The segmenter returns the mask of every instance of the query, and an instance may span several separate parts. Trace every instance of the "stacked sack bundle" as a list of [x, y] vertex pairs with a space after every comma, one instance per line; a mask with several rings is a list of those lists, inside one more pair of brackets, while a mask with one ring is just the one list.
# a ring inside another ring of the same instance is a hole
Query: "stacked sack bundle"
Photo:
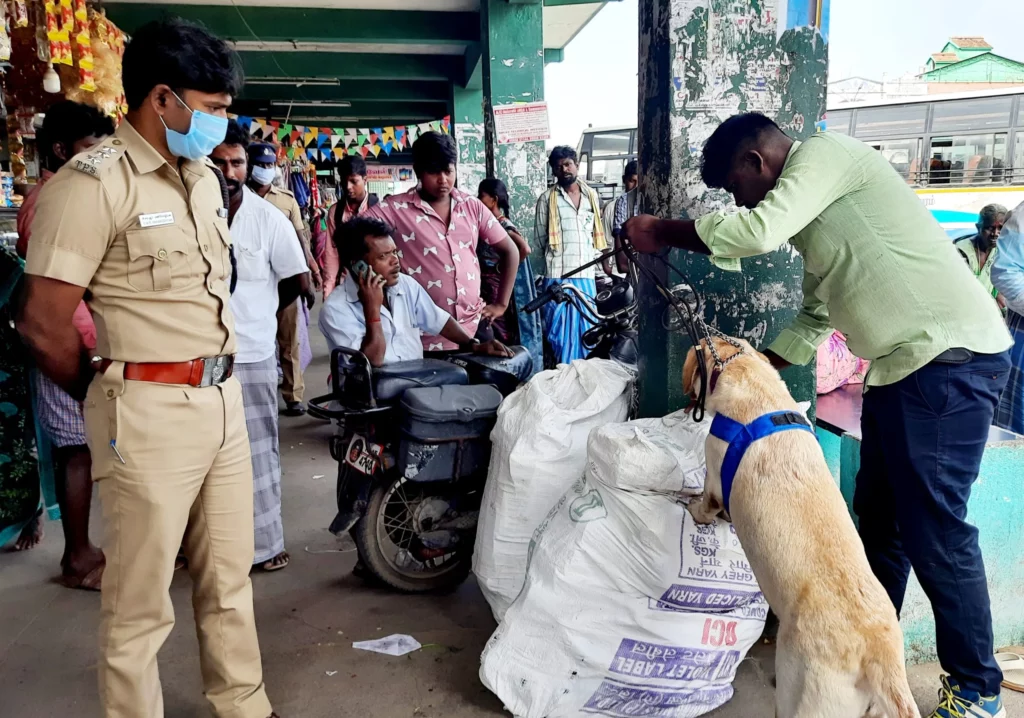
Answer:
[[487, 482], [482, 501], [472, 568], [498, 622], [521, 590], [525, 577], [529, 544], [535, 530], [552, 506], [571, 484], [583, 475], [587, 453], [587, 438], [593, 428], [626, 420], [632, 393], [634, 375], [617, 362], [594, 359], [576, 361], [539, 374], [500, 405], [496, 424], [491, 436], [492, 450]]
[[590, 715], [690, 718], [710, 712], [730, 699], [737, 665], [761, 634], [768, 608], [730, 523], [719, 520], [710, 525], [696, 525], [683, 502], [702, 493], [705, 470], [704, 443], [710, 427], [710, 418], [698, 424], [682, 412], [658, 419], [603, 426], [590, 433], [586, 471], [554, 505], [532, 540], [526, 583], [482, 655], [481, 679], [517, 718], [561, 718]]

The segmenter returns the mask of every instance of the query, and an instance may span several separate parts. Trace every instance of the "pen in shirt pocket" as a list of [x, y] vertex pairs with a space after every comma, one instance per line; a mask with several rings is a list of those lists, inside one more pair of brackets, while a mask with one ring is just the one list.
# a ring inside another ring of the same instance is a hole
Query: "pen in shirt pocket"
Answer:
[[113, 439], [110, 440], [110, 446], [120, 462], [123, 464], [127, 464], [125, 460], [119, 451], [116, 446], [116, 441]]

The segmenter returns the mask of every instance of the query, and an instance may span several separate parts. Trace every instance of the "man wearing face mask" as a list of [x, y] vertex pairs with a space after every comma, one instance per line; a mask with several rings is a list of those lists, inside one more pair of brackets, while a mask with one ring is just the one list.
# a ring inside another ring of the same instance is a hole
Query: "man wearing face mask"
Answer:
[[[269, 143], [261, 142], [250, 145], [248, 153], [252, 170], [249, 180], [249, 189], [279, 209], [290, 221], [305, 255], [313, 285], [317, 290], [321, 285], [321, 277], [318, 265], [312, 255], [300, 208], [292, 192], [275, 186], [277, 152], [275, 146]], [[304, 381], [300, 357], [299, 321], [302, 314], [299, 304], [299, 299], [278, 311], [277, 345], [283, 379], [281, 389], [286, 408], [282, 413], [287, 416], [301, 416], [306, 410], [302, 402], [304, 395]], [[316, 298], [307, 283], [303, 286], [303, 295], [311, 309]]]
[[[138, 29], [123, 57], [123, 84], [130, 112], [112, 137], [68, 162], [41, 190], [27, 258], [25, 295], [18, 327], [42, 371], [72, 395], [84, 400], [86, 436], [105, 520], [103, 546], [107, 561], [102, 583], [99, 674], [103, 715], [108, 718], [159, 718], [164, 712], [156, 655], [175, 622], [169, 592], [178, 547], [183, 545], [191, 575], [205, 695], [218, 718], [266, 718], [273, 713], [264, 688], [249, 576], [253, 560], [253, 482], [241, 387], [232, 372], [237, 337], [229, 304], [230, 240], [220, 184], [207, 156], [226, 137], [227, 110], [243, 83], [237, 55], [222, 41], [184, 20], [165, 20]], [[98, 331], [95, 351], [86, 353], [70, 318], [85, 293]]]

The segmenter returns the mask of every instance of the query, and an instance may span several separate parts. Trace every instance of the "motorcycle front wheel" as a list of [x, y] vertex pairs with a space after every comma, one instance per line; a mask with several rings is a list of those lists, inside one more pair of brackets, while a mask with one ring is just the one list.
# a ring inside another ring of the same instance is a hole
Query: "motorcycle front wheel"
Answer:
[[473, 541], [471, 536], [464, 536], [452, 546], [440, 548], [425, 545], [420, 537], [430, 532], [442, 520], [450, 509], [452, 484], [448, 482], [413, 482], [396, 473], [375, 486], [371, 492], [365, 514], [354, 528], [354, 536], [360, 557], [372, 574], [391, 587], [407, 593], [419, 593], [452, 588], [464, 581], [471, 568]]

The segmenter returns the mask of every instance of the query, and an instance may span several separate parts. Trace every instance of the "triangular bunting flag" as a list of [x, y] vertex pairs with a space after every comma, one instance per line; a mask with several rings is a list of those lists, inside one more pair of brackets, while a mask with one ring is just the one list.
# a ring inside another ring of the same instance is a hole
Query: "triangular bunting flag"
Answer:
[[429, 126], [432, 131], [437, 132], [441, 132], [441, 125], [440, 121], [434, 121], [429, 123]]
[[362, 147], [367, 143], [368, 137], [366, 133], [360, 133], [357, 137], [357, 143], [356, 141], [357, 146]]
[[400, 126], [395, 128], [395, 137], [397, 141], [399, 146], [404, 146], [405, 140], [406, 131], [404, 126]]
[[444, 132], [450, 134], [451, 123], [450, 122], [450, 117], [446, 116], [441, 121], [442, 128]]
[[325, 133], [321, 130], [318, 136], [317, 145], [320, 147], [324, 147], [330, 144], [331, 138], [330, 133]]
[[382, 137], [385, 142], [395, 139], [395, 127], [386, 127], [382, 129]]
[[368, 147], [370, 152], [372, 152], [374, 157], [378, 156], [382, 148], [378, 145], [369, 145]]
[[295, 152], [295, 148], [293, 147], [289, 147], [286, 153], [289, 160], [295, 159], [294, 158]]
[[359, 148], [354, 145], [351, 145], [347, 150], [348, 154], [353, 156], [358, 154], [362, 154], [360, 152], [360, 148]]
[[368, 135], [371, 131], [367, 128], [358, 128], [358, 132], [359, 134]]
[[318, 160], [320, 154], [319, 150], [315, 149], [307, 149], [306, 151], [307, 157], [311, 160]]
[[330, 137], [330, 144], [332, 149], [335, 149], [339, 143], [342, 139], [342, 135], [338, 134], [332, 134]]
[[304, 134], [304, 145], [308, 147], [315, 142], [317, 138], [317, 134], [315, 131], [307, 129]]
[[277, 134], [278, 139], [283, 141], [287, 137], [291, 135], [292, 129], [292, 125], [288, 124], [284, 124], [279, 127]]
[[346, 150], [342, 147], [334, 147], [332, 151], [335, 157], [340, 160], [345, 156]]
[[431, 123], [422, 123], [417, 126], [420, 135], [421, 134], [431, 131]]
[[386, 154], [386, 155], [390, 156], [392, 149], [393, 143], [390, 139], [384, 143], [382, 148]]
[[368, 145], [364, 145], [360, 147], [359, 146], [358, 150], [361, 155], [365, 158], [369, 152], [369, 147]]
[[376, 132], [371, 132], [369, 135], [369, 142], [371, 145], [375, 145], [379, 136]]

